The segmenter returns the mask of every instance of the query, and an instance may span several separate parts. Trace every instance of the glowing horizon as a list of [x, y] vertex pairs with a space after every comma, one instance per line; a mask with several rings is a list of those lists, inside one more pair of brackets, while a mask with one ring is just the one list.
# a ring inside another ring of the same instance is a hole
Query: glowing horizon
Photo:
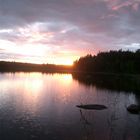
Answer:
[[[21, 32], [20, 33], [25, 35], [26, 36], [27, 36], [26, 40], [18, 40], [15, 42], [13, 42], [5, 40], [0, 39], [1, 49], [5, 54], [12, 55], [12, 57], [10, 58], [2, 59], [0, 58], [1, 61], [10, 61], [28, 63], [43, 64], [47, 64], [66, 65], [73, 65], [73, 62], [80, 57], [78, 57], [78, 54], [73, 56], [72, 53], [73, 53], [72, 51], [58, 50], [61, 46], [51, 45], [50, 43], [49, 45], [41, 44], [39, 41], [44, 37], [44, 33], [43, 35], [35, 29], [31, 29], [34, 27], [30, 27], [30, 28], [23, 29], [21, 28], [17, 30]], [[12, 30], [4, 30], [0, 32], [12, 32]], [[55, 50], [51, 49], [51, 47], [53, 47], [57, 49]], [[33, 32], [30, 31], [33, 30]], [[34, 33], [35, 31], [35, 35]]]
[[53, 1], [47, 0], [36, 1], [18, 0], [5, 0], [4, 2], [0, 2], [1, 9], [0, 16], [0, 60], [5, 61], [13, 61], [24, 62], [37, 63], [41, 64], [46, 63], [55, 64], [72, 65], [73, 61], [77, 60], [79, 57], [84, 56], [88, 54], [96, 54], [101, 51], [116, 50], [122, 49], [123, 50], [136, 50], [140, 48], [140, 44], [139, 35], [140, 30], [139, 26], [140, 22], [140, 0], [114, 0], [116, 1], [108, 0], [74, 0], [70, 1], [62, 0], [51, 2]]

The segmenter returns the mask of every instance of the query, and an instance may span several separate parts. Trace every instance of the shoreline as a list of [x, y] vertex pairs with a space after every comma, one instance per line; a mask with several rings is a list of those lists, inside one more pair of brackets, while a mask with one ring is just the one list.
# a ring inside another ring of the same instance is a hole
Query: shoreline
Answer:
[[128, 73], [106, 72], [101, 71], [99, 72], [85, 71], [81, 70], [77, 70], [73, 67], [75, 66], [58, 65], [52, 64], [34, 64], [28, 63], [14, 62], [0, 61], [0, 73], [5, 73], [12, 72], [10, 73], [14, 72], [12, 73], [19, 72], [33, 72], [50, 73], [66, 73], [82, 75], [90, 76], [99, 75], [108, 76], [106, 75], [111, 76], [120, 76], [135, 77], [139, 77], [140, 79], [140, 73]]

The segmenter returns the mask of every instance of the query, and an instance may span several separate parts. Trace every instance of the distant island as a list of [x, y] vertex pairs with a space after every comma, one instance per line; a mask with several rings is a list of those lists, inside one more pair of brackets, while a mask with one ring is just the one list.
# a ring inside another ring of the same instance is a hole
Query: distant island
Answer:
[[73, 66], [58, 65], [50, 64], [32, 64], [28, 63], [12, 62], [0, 61], [0, 72], [21, 72], [19, 71], [28, 72], [69, 72], [67, 73], [75, 72], [94, 73], [106, 73], [125, 74], [140, 74], [140, 49], [134, 52], [130, 51], [123, 51], [121, 50], [117, 51], [101, 52], [96, 55], [93, 55], [89, 54], [85, 56], [80, 58], [74, 62]]

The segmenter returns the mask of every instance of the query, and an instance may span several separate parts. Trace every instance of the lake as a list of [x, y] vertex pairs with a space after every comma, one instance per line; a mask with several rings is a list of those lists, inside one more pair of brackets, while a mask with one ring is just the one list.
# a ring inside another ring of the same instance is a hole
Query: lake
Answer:
[[[81, 81], [76, 78], [71, 74], [60, 74], [26, 73], [1, 73], [0, 76], [0, 139], [5, 140], [73, 140], [136, 140], [140, 140], [140, 115], [131, 114], [127, 112], [126, 107], [131, 104], [140, 104], [140, 96], [133, 91], [129, 91], [112, 89], [96, 85], [96, 84], [87, 84]], [[107, 109], [103, 110], [86, 110], [77, 108], [76, 105], [80, 105], [83, 104], [102, 104], [108, 107]]]

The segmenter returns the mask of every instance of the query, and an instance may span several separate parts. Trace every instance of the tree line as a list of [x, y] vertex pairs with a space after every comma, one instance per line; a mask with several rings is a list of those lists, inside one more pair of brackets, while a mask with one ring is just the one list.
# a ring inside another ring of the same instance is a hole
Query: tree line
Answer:
[[97, 72], [114, 73], [121, 73], [140, 74], [140, 49], [138, 49], [138, 50], [134, 52], [130, 51], [125, 51], [119, 50], [117, 51], [101, 52], [96, 55], [92, 55], [90, 54], [80, 58], [80, 59], [75, 61], [74, 64], [74, 70], [78, 71], [87, 72]]
[[26, 63], [16, 62], [12, 62], [0, 61], [0, 72], [47, 72], [51, 73], [56, 72], [67, 72], [71, 71], [71, 66], [58, 65], [50, 64], [36, 64]]

